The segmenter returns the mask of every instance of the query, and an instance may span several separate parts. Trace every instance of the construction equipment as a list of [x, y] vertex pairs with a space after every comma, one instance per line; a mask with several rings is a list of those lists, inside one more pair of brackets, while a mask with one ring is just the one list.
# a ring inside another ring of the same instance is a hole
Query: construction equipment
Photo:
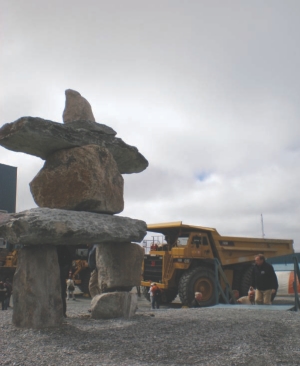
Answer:
[[78, 286], [83, 293], [89, 295], [89, 282], [91, 270], [89, 268], [87, 260], [79, 259], [77, 259], [72, 261], [72, 278], [76, 286]]
[[[89, 291], [88, 286], [91, 272], [87, 260], [88, 254], [88, 250], [85, 245], [83, 248], [77, 247], [71, 247], [70, 250], [72, 258], [72, 267], [70, 268], [70, 272], [75, 283], [83, 293], [89, 295]], [[0, 238], [0, 281], [9, 278], [12, 283], [13, 281], [13, 277], [17, 267], [18, 249], [10, 245], [2, 238]]]
[[[149, 299], [148, 293], [151, 282], [156, 282], [162, 291], [162, 301], [166, 303], [172, 302], [178, 293], [183, 306], [190, 306], [196, 292], [201, 292], [203, 296], [201, 306], [210, 306], [217, 303], [216, 278], [214, 267], [214, 259], [218, 260], [232, 290], [237, 290], [240, 296], [246, 296], [250, 285], [255, 255], [260, 253], [269, 258], [294, 253], [292, 240], [220, 236], [216, 229], [198, 226], [187, 225], [180, 222], [154, 224], [148, 225], [147, 231], [162, 234], [165, 239], [161, 242], [152, 242], [149, 253], [144, 255], [141, 286], [145, 297]], [[220, 277], [220, 285], [225, 288], [225, 281]]]
[[17, 250], [10, 251], [6, 250], [0, 250], [0, 280], [4, 280], [7, 278], [9, 278], [11, 282], [12, 282], [14, 274], [16, 269], [17, 263]]

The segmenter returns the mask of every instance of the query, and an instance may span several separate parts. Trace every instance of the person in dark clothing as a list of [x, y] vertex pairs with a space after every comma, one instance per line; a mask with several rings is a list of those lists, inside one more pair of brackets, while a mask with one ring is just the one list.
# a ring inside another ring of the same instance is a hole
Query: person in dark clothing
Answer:
[[255, 265], [253, 269], [251, 286], [256, 289], [255, 294], [255, 304], [259, 304], [270, 305], [272, 304], [272, 296], [277, 292], [278, 286], [278, 282], [276, 274], [272, 265], [266, 262], [264, 255], [258, 254], [255, 258]]
[[9, 278], [7, 278], [4, 283], [4, 289], [5, 287], [7, 291], [6, 292], [6, 297], [5, 295], [3, 306], [4, 304], [4, 309], [2, 310], [7, 310], [9, 306], [10, 299], [12, 291], [12, 286], [9, 280]]
[[6, 304], [5, 300], [6, 302], [7, 296], [7, 287], [5, 287], [4, 282], [1, 281], [0, 284], [0, 301], [2, 304], [2, 310], [7, 310]]
[[161, 292], [160, 288], [158, 287], [156, 283], [152, 283], [151, 286], [152, 301], [151, 306], [152, 304], [152, 309], [155, 309], [155, 306], [158, 310], [160, 306]]
[[67, 318], [66, 311], [66, 292], [67, 286], [66, 281], [68, 277], [69, 271], [71, 269], [72, 265], [72, 256], [68, 246], [62, 245], [58, 246], [57, 245], [57, 250], [58, 260], [60, 272], [61, 294], [62, 301], [63, 305], [63, 316]]
[[201, 307], [201, 302], [203, 297], [201, 292], [195, 292], [195, 297], [191, 304], [191, 306], [192, 308]]

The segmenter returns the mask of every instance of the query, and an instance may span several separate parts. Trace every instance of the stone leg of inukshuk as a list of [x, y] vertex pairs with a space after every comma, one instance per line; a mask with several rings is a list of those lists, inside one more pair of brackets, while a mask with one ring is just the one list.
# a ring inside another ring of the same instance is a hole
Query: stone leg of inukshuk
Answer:
[[128, 243], [104, 243], [98, 245], [96, 253], [96, 260], [98, 272], [98, 281], [102, 294], [94, 297], [91, 304], [91, 316], [95, 319], [106, 319], [122, 317], [127, 318], [133, 316], [137, 308], [137, 295], [130, 293], [131, 287], [140, 285], [142, 263], [144, 254], [144, 250], [139, 244]]
[[49, 246], [35, 246], [25, 247], [19, 251], [17, 269], [14, 276], [13, 307], [13, 324], [18, 327], [31, 328], [41, 328], [59, 326], [63, 319], [63, 315], [61, 295], [59, 270], [56, 247], [47, 245]]

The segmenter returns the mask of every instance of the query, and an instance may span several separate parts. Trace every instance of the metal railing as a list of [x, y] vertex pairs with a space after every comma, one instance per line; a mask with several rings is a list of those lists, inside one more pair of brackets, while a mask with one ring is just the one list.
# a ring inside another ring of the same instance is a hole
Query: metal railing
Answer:
[[[215, 269], [215, 289], [216, 305], [218, 305], [220, 296], [222, 297], [223, 301], [227, 304], [236, 304], [237, 302], [233, 292], [225, 274], [218, 259], [216, 258], [214, 259]], [[223, 290], [220, 281], [221, 277], [223, 279], [225, 286], [225, 293]]]
[[293, 257], [294, 267], [294, 277], [293, 286], [295, 297], [295, 311], [299, 311], [300, 305], [299, 297], [298, 292], [298, 284], [300, 281], [300, 274], [298, 260], [296, 256]]

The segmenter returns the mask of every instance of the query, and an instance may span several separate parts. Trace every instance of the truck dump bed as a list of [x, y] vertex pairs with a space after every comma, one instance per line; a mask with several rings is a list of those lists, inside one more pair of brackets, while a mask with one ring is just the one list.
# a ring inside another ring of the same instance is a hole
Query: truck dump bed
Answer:
[[219, 260], [223, 266], [240, 263], [250, 262], [254, 262], [254, 256], [259, 253], [264, 254], [266, 258], [275, 257], [294, 253], [293, 246], [293, 240], [239, 237], [222, 236], [215, 230], [217, 229], [199, 226], [187, 225], [180, 221], [178, 222], [151, 224], [148, 225], [148, 231], [160, 233], [168, 237], [178, 238], [182, 235], [186, 235], [189, 233], [199, 233], [206, 234], [209, 240], [215, 255]]

